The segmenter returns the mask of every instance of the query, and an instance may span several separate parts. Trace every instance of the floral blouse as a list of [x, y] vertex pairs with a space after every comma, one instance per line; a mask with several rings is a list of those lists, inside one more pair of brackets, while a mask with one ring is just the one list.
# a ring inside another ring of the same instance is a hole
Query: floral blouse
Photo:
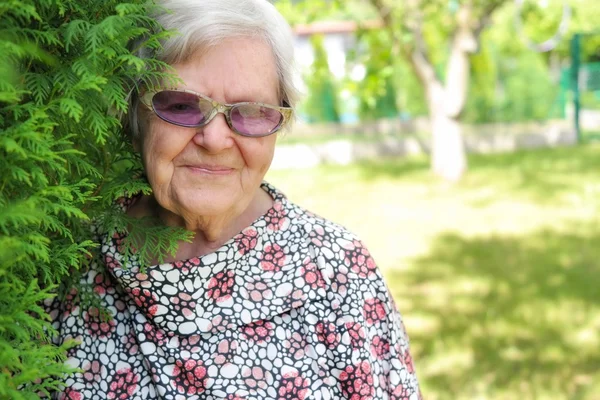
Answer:
[[[274, 198], [274, 205], [268, 212], [213, 253], [191, 259], [147, 267], [143, 274], [134, 258], [125, 260], [121, 245], [124, 235], [104, 236], [101, 249], [103, 265], [94, 264], [82, 279], [94, 289], [111, 318], [103, 317], [97, 308], [81, 309], [74, 291], [62, 304], [55, 300], [49, 305], [55, 328], [59, 331], [58, 343], [73, 337], [81, 343], [69, 352], [68, 364], [83, 371], [67, 378], [65, 391], [55, 396], [60, 399], [301, 399], [421, 399], [419, 388], [403, 323], [379, 271], [368, 251], [357, 237], [342, 227], [319, 217], [288, 201], [282, 193], [264, 182], [262, 187]], [[125, 211], [131, 201], [123, 201]]]

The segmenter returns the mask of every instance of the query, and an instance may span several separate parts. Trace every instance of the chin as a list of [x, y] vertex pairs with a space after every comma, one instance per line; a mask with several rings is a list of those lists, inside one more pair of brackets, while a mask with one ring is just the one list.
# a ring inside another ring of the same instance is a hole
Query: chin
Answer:
[[238, 197], [231, 194], [218, 194], [213, 192], [210, 196], [205, 193], [199, 193], [193, 196], [189, 196], [181, 201], [179, 203], [186, 214], [201, 217], [216, 217], [230, 213], [239, 203]]

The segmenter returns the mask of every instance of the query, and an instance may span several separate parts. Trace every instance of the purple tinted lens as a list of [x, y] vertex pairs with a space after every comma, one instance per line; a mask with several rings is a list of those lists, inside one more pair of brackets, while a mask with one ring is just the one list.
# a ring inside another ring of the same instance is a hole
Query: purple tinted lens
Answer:
[[[202, 125], [205, 121], [211, 108], [211, 104], [207, 101], [191, 93], [172, 91], [162, 91], [155, 94], [152, 99], [152, 104], [155, 111], [158, 116], [167, 121], [175, 124], [189, 126], [195, 126]], [[204, 104], [208, 102], [208, 107]]]
[[231, 108], [230, 118], [233, 128], [242, 134], [249, 135], [264, 135], [272, 132], [279, 127], [283, 120], [283, 116], [278, 110], [254, 104], [243, 104]]

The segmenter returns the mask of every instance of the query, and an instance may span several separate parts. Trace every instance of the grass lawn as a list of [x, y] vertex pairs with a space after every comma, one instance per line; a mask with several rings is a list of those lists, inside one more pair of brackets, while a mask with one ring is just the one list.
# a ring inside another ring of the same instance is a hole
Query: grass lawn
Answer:
[[390, 160], [357, 164], [349, 167], [325, 166], [308, 170], [270, 171], [266, 179], [281, 189], [294, 201], [313, 211], [350, 228], [363, 238], [383, 271], [407, 325], [424, 399], [600, 399], [600, 144], [577, 147], [470, 157], [470, 172], [460, 184], [450, 185], [436, 179], [429, 173], [427, 159]]

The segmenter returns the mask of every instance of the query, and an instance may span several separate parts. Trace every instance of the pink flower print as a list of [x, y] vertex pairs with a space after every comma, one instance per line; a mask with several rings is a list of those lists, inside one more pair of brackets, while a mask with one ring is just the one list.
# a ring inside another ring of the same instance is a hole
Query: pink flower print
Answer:
[[296, 371], [285, 374], [280, 381], [280, 385], [277, 391], [278, 396], [277, 399], [280, 400], [304, 400], [309, 390], [310, 384], [309, 380], [301, 377], [297, 371]]
[[288, 340], [287, 338], [283, 343], [283, 345], [290, 353], [294, 359], [298, 360], [302, 359], [305, 355], [305, 351], [306, 343], [304, 337], [295, 331]]
[[305, 301], [307, 296], [302, 290], [298, 289], [292, 292], [291, 297], [294, 300], [290, 303], [292, 308], [296, 308], [302, 306]]
[[219, 315], [215, 315], [211, 322], [211, 323], [213, 327], [220, 327], [224, 322], [227, 323], [228, 321], [223, 319], [223, 316]]
[[85, 361], [82, 368], [84, 372], [83, 374], [83, 378], [86, 383], [91, 383], [95, 382], [100, 383], [101, 379], [101, 372], [104, 368], [103, 364], [98, 360], [96, 359], [91, 361]]
[[116, 325], [115, 320], [110, 316], [105, 313], [100, 313], [99, 309], [95, 307], [91, 307], [87, 312], [84, 312], [84, 320], [87, 327], [88, 333], [94, 336], [103, 338], [104, 337], [109, 337], [114, 330]]
[[167, 341], [167, 336], [163, 330], [157, 327], [150, 323], [144, 323], [144, 332], [147, 339], [159, 345], [160, 346], [164, 345]]
[[176, 311], [180, 311], [184, 316], [189, 317], [194, 316], [194, 311], [196, 307], [196, 303], [188, 293], [181, 292], [176, 296], [171, 297], [171, 304], [173, 304], [172, 308]]
[[73, 310], [77, 308], [79, 304], [79, 301], [78, 292], [76, 288], [72, 288], [65, 297], [65, 299], [63, 303], [64, 305], [63, 314], [62, 314], [64, 319], [65, 318], [70, 315], [73, 311]]
[[214, 359], [215, 363], [221, 365], [226, 363], [232, 359], [234, 353], [237, 348], [237, 342], [233, 340], [224, 339], [217, 345], [217, 353]]
[[325, 240], [325, 232], [322, 226], [318, 225], [315, 225], [311, 231], [310, 230], [309, 237], [311, 238], [311, 242], [315, 245], [320, 247], [324, 245], [323, 244]]
[[208, 378], [207, 375], [207, 371], [202, 361], [190, 359], [184, 361], [178, 360], [176, 362], [173, 371], [174, 379], [170, 382], [178, 392], [187, 395], [193, 395], [202, 393], [205, 391]]
[[[138, 272], [137, 274], [136, 272], [135, 278], [140, 281], [147, 281], [148, 279], [148, 275], [145, 273]], [[135, 268], [135, 270], [139, 270], [139, 268], [137, 267], [131, 268], [132, 272]]]
[[136, 392], [137, 388], [137, 384], [139, 377], [131, 371], [131, 367], [126, 369], [122, 369], [116, 372], [116, 373], [113, 377], [113, 379], [109, 386], [110, 389], [107, 395], [107, 399], [118, 399], [122, 400], [131, 398], [132, 395]]
[[363, 361], [353, 366], [347, 366], [344, 371], [341, 372], [339, 379], [342, 388], [342, 392], [345, 398], [351, 400], [369, 400], [373, 399], [375, 389], [373, 385], [373, 377], [371, 371], [371, 366], [367, 361]]
[[107, 289], [112, 286], [111, 285], [110, 278], [106, 275], [102, 273], [99, 273], [95, 276], [94, 281], [94, 291], [101, 296], [106, 294]]
[[233, 270], [226, 270], [219, 273], [210, 279], [208, 286], [207, 296], [212, 299], [218, 302], [229, 299], [233, 291], [234, 283], [234, 274]]
[[152, 293], [147, 289], [141, 289], [136, 287], [130, 290], [128, 290], [132, 298], [138, 307], [145, 309], [147, 314], [150, 316], [152, 316], [156, 314], [158, 307], [158, 299], [156, 295]]
[[253, 290], [249, 292], [249, 296], [255, 303], [259, 303], [263, 301], [264, 296], [262, 291], [258, 290]]
[[280, 271], [283, 266], [285, 265], [286, 257], [281, 248], [278, 244], [269, 244], [266, 245], [262, 254], [262, 260], [260, 263], [261, 268], [265, 271], [276, 272]]
[[260, 343], [264, 342], [270, 339], [273, 334], [274, 328], [272, 323], [264, 320], [261, 320], [245, 325], [242, 329], [243, 336], [247, 339]]
[[274, 231], [279, 231], [285, 226], [288, 221], [286, 217], [282, 213], [283, 207], [280, 202], [276, 202], [273, 207], [269, 210], [265, 216], [265, 220], [267, 223], [267, 229]]
[[372, 341], [371, 346], [371, 353], [377, 357], [377, 358], [382, 359], [386, 357], [390, 354], [390, 345], [388, 341], [384, 339], [379, 336], [375, 336]]
[[350, 334], [350, 342], [355, 349], [362, 348], [365, 344], [365, 331], [362, 326], [362, 325], [357, 322], [346, 322], [346, 329], [348, 329], [348, 334]]
[[178, 269], [183, 273], [181, 274], [188, 274], [190, 270], [190, 267], [192, 267], [200, 265], [200, 259], [197, 257], [195, 257], [184, 261], [180, 260], [173, 262], [173, 266]]
[[[127, 233], [122, 232], [124, 233], [115, 232], [113, 236], [112, 244], [116, 247], [116, 249], [120, 254], [124, 254], [126, 251], [126, 244], [125, 242], [127, 237]], [[129, 246], [129, 251], [133, 254], [137, 253], [137, 248], [130, 243]]]
[[182, 336], [181, 341], [179, 346], [181, 350], [183, 350], [187, 351], [191, 353], [198, 353], [200, 350], [200, 346], [199, 348], [198, 344], [200, 341], [200, 336], [198, 335], [190, 335], [192, 336], [183, 337]]
[[230, 394], [225, 397], [225, 400], [244, 400], [246, 399], [235, 394]]
[[347, 292], [347, 286], [348, 278], [347, 274], [342, 272], [338, 272], [335, 277], [332, 281], [331, 287], [333, 291], [341, 295], [345, 295]]
[[317, 289], [319, 287], [325, 287], [325, 282], [321, 273], [321, 271], [317, 268], [316, 264], [311, 261], [310, 258], [306, 258], [304, 265], [301, 268], [300, 272], [304, 277], [305, 282], [313, 289]]
[[131, 332], [126, 335], [121, 337], [121, 342], [124, 346], [124, 350], [129, 354], [132, 355], [136, 355], [138, 352], [138, 343], [134, 334], [132, 330]]
[[411, 393], [401, 384], [400, 384], [396, 387], [395, 387], [391, 393], [390, 399], [397, 400], [409, 400]]
[[246, 386], [252, 390], [258, 388], [267, 389], [267, 378], [271, 379], [270, 372], [259, 366], [254, 367], [250, 368], [247, 367], [242, 370], [242, 377], [244, 377], [244, 382]]
[[360, 241], [355, 240], [349, 249], [345, 250], [345, 263], [354, 273], [358, 274], [360, 278], [365, 278], [376, 272], [376, 265], [368, 250], [363, 245]]
[[117, 247], [117, 251], [120, 253], [124, 253], [124, 248], [123, 244], [125, 237], [125, 233], [115, 232], [113, 235], [113, 242], [116, 247]]
[[323, 343], [329, 348], [335, 348], [339, 343], [340, 339], [340, 335], [337, 331], [335, 324], [325, 321], [321, 321], [316, 324], [315, 328], [317, 335], [318, 340]]
[[376, 298], [370, 298], [365, 301], [363, 312], [363, 315], [366, 321], [370, 325], [372, 325], [379, 321], [385, 320], [386, 316], [386, 310], [383, 302]]
[[69, 387], [70, 388], [66, 388], [64, 392], [60, 394], [58, 398], [61, 400], [83, 400], [83, 397], [81, 393]]
[[246, 283], [246, 287], [248, 294], [249, 298], [256, 303], [259, 303], [263, 301], [264, 298], [269, 299], [273, 297], [273, 292], [264, 282], [260, 281], [250, 282]]
[[409, 351], [407, 349], [404, 353], [403, 360], [404, 358], [404, 365], [406, 366], [407, 370], [410, 374], [413, 374], [415, 372], [413, 360], [411, 355]]
[[122, 266], [120, 262], [111, 256], [110, 255], [106, 255], [104, 259], [106, 267], [110, 270], [112, 271], [113, 270], [122, 268]]
[[246, 228], [239, 234], [233, 239], [237, 245], [238, 251], [242, 256], [247, 253], [256, 247], [258, 234], [255, 228]]

